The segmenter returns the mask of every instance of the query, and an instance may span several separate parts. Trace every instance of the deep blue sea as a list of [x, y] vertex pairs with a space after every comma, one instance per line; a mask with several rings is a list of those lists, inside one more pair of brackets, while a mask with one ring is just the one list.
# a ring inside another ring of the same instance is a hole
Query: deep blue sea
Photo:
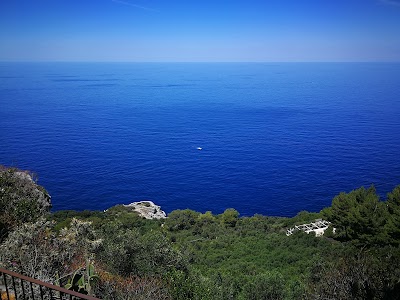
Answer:
[[220, 213], [232, 206], [243, 215], [261, 214], [283, 216], [292, 216], [302, 210], [318, 211], [330, 204], [334, 196], [340, 192], [374, 184], [382, 198], [400, 182], [400, 64], [382, 63], [142, 63], [0, 63], [0, 164], [31, 170], [38, 174], [39, 181], [52, 195], [53, 209], [105, 209], [114, 205], [147, 199], [159, 204], [166, 212], [188, 208], [203, 212]]

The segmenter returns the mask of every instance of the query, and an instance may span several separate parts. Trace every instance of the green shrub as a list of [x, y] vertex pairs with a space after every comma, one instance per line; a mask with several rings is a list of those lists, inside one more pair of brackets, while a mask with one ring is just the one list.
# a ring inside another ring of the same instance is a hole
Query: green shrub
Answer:
[[239, 212], [236, 210], [232, 208], [227, 208], [220, 216], [222, 224], [223, 224], [228, 227], [235, 227], [239, 219]]
[[244, 287], [241, 296], [242, 300], [279, 300], [284, 299], [285, 295], [285, 283], [281, 274], [276, 272], [269, 272], [254, 276], [250, 280]]

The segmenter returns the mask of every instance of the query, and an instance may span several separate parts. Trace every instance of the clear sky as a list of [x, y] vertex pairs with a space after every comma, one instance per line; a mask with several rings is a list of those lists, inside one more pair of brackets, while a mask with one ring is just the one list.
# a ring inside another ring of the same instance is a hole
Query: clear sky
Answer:
[[351, 61], [400, 61], [400, 0], [126, 0], [0, 0], [0, 61], [195, 61]]

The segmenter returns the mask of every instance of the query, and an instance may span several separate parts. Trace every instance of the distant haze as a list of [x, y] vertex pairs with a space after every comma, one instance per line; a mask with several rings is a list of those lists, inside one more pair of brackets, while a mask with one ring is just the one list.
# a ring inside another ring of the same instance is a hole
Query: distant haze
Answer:
[[280, 61], [400, 61], [400, 1], [392, 0], [241, 0], [232, 1], [222, 0], [185, 1], [181, 0], [162, 1], [158, 0], [39, 0], [1, 0], [0, 5], [0, 61], [97, 61], [174, 62], [189, 61], [193, 62]]

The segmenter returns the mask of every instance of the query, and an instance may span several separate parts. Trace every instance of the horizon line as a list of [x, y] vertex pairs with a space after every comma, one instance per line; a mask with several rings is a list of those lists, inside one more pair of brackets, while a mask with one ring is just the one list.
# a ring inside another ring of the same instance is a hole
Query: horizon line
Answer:
[[234, 61], [141, 61], [129, 60], [125, 61], [111, 60], [98, 61], [86, 60], [0, 60], [0, 63], [184, 63], [209, 63], [227, 63], [231, 64], [236, 63], [252, 63], [256, 64], [269, 63], [400, 63], [400, 60], [362, 60], [358, 61], [354, 60], [338, 60], [314, 61], [312, 60], [308, 61], [304, 60], [294, 61], [296, 60], [290, 61]]

